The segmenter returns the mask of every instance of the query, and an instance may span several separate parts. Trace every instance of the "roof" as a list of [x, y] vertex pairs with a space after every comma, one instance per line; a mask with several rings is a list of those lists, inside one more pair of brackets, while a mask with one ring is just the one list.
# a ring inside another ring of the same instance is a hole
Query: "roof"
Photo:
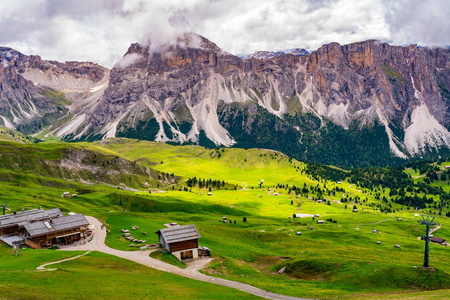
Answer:
[[63, 214], [59, 208], [54, 208], [47, 210], [40, 209], [36, 209], [25, 211], [19, 211], [15, 213], [17, 214], [12, 213], [0, 216], [0, 228], [2, 228], [17, 225], [21, 226], [31, 221], [47, 220], [49, 219], [63, 216]]
[[57, 232], [78, 227], [85, 226], [89, 225], [89, 223], [82, 213], [76, 215], [68, 216], [64, 216], [53, 219], [50, 221], [44, 221], [31, 223], [23, 225], [26, 231], [27, 231], [30, 237], [38, 236], [49, 233]]
[[445, 239], [436, 237], [431, 237], [430, 240], [431, 242], [440, 243], [444, 243], [445, 241]]
[[196, 225], [191, 224], [189, 225], [177, 226], [169, 228], [160, 229], [160, 230], [155, 233], [160, 234], [161, 234], [164, 239], [167, 243], [172, 243], [179, 242], [196, 239], [201, 238], [201, 237], [195, 226]]

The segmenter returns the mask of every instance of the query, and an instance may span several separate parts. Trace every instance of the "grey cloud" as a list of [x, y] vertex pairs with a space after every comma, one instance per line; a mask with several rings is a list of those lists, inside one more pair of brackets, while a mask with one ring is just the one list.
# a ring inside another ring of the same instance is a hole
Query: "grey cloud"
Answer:
[[400, 1], [398, 5], [387, 15], [387, 19], [390, 25], [393, 39], [403, 43], [422, 43], [428, 45], [432, 45], [441, 46], [450, 45], [450, 3], [446, 0], [410, 0], [408, 1]]
[[336, 41], [342, 44], [369, 39], [378, 39], [398, 44], [409, 43], [424, 43], [432, 45], [448, 45], [450, 36], [450, 7], [445, 0], [404, 0], [395, 2], [386, 0], [248, 0], [154, 0], [150, 1], [130, 0], [84, 0], [74, 1], [40, 0], [35, 1], [15, 0], [11, 1], [0, 1], [0, 45], [12, 47], [27, 54], [37, 54], [46, 59], [67, 60], [89, 60], [110, 67], [120, 59], [132, 42], [150, 42], [153, 48], [171, 38], [176, 32], [191, 31], [200, 34], [211, 40], [226, 51], [236, 54], [246, 54], [261, 50], [281, 50], [298, 47], [304, 47], [313, 50], [325, 43]]

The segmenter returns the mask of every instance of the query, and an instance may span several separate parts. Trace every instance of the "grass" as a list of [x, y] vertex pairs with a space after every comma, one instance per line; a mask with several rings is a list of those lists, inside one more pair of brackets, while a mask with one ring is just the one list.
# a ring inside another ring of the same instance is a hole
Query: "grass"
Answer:
[[180, 261], [173, 255], [169, 253], [165, 253], [161, 251], [155, 251], [150, 253], [150, 257], [161, 260], [162, 261], [178, 267], [181, 268], [186, 268], [186, 264]]
[[[9, 265], [7, 270], [3, 270], [3, 263], [11, 258], [4, 254], [6, 247], [0, 247], [2, 255], [2, 270], [0, 270], [0, 279], [3, 299], [86, 299], [90, 298], [101, 299], [126, 299], [130, 298], [151, 299], [258, 299], [258, 297], [233, 289], [189, 279], [168, 273], [159, 271], [113, 256], [97, 252], [93, 252], [77, 259], [53, 265], [58, 270], [46, 272], [35, 271], [34, 265], [26, 264], [27, 268], [17, 263], [18, 257], [12, 257], [17, 260], [15, 265]], [[24, 254], [23, 258], [27, 257], [35, 259], [35, 263], [42, 259], [37, 250], [29, 250]], [[57, 256], [66, 252], [51, 251]]]
[[[424, 242], [416, 238], [424, 235], [424, 226], [419, 225], [412, 209], [390, 202], [397, 212], [386, 214], [369, 205], [383, 203], [375, 198], [375, 193], [344, 181], [340, 184], [323, 180], [317, 181], [303, 173], [304, 164], [275, 151], [254, 149], [207, 149], [196, 146], [177, 146], [133, 140], [115, 139], [101, 142], [74, 144], [70, 146], [133, 161], [142, 166], [152, 167], [164, 173], [173, 173], [181, 178], [172, 191], [171, 185], [162, 185], [160, 189], [154, 188], [150, 194], [144, 184], [135, 192], [121, 190], [101, 183], [88, 186], [76, 181], [62, 180], [57, 173], [47, 172], [47, 176], [37, 175], [32, 166], [39, 157], [53, 158], [64, 144], [47, 144], [36, 147], [7, 145], [5, 152], [20, 153], [30, 161], [23, 165], [17, 155], [16, 160], [21, 169], [16, 169], [12, 163], [0, 171], [1, 181], [0, 192], [12, 210], [41, 206], [45, 208], [60, 207], [64, 212], [73, 211], [97, 217], [112, 231], [106, 241], [110, 247], [130, 251], [137, 249], [121, 236], [120, 230], [136, 225], [140, 228], [132, 233], [134, 237], [158, 244], [156, 231], [164, 227], [164, 223], [195, 224], [202, 237], [198, 243], [211, 249], [214, 261], [204, 272], [220, 277], [247, 283], [269, 291], [296, 296], [319, 298], [388, 297], [413, 292], [422, 298], [437, 294], [442, 298], [449, 297], [450, 256], [448, 248], [434, 244], [430, 245], [431, 266], [436, 268], [434, 274], [426, 274], [420, 267], [423, 261]], [[95, 253], [67, 263], [56, 274], [68, 282], [79, 282], [81, 277], [92, 278], [91, 273], [105, 281], [95, 297], [115, 298], [135, 296], [141, 298], [160, 289], [163, 297], [170, 297], [169, 292], [180, 288], [173, 284], [159, 284], [158, 276], [135, 265], [137, 276], [126, 271], [121, 275], [116, 265], [127, 267], [128, 262]], [[212, 190], [212, 196], [206, 196], [208, 189], [190, 188], [186, 191], [177, 190], [185, 186], [183, 180], [193, 176], [227, 181], [240, 186], [237, 190]], [[9, 279], [0, 285], [7, 287], [7, 298], [32, 298], [32, 286], [43, 286], [52, 278], [39, 275], [33, 279], [22, 273], [16, 280], [24, 291], [15, 297], [12, 288], [14, 279]], [[310, 189], [306, 196], [289, 194], [289, 189], [277, 187], [278, 184], [314, 187], [331, 190], [335, 187], [343, 188], [344, 192], [323, 195], [323, 199], [331, 205], [313, 201], [317, 194]], [[437, 219], [442, 228], [434, 235], [450, 239], [450, 219], [439, 215]], [[47, 260], [48, 253], [69, 254], [48, 250], [39, 257], [24, 264], [27, 269]], [[353, 203], [336, 203], [343, 197], [361, 198], [357, 205], [359, 213], [352, 213]], [[200, 292], [194, 289], [186, 297], [208, 298], [215, 294], [214, 290]], [[45, 287], [42, 295], [49, 295], [68, 285], [64, 282]], [[15, 258], [5, 254], [2, 261], [8, 261], [4, 268], [14, 270]], [[66, 191], [82, 191], [77, 198], [61, 198], [61, 192]], [[320, 214], [319, 218], [289, 218], [295, 213]], [[22, 259], [42, 252], [27, 250]], [[281, 275], [276, 272], [285, 265], [287, 270]], [[229, 223], [219, 222], [224, 216], [228, 216]], [[389, 189], [379, 191], [388, 198]], [[424, 292], [431, 289], [443, 289], [438, 292]], [[277, 189], [278, 196], [267, 188]], [[317, 220], [324, 220], [326, 224], [317, 224]], [[146, 295], [140, 285], [147, 286]], [[372, 233], [372, 228], [379, 230], [379, 234]], [[393, 244], [400, 244], [402, 248], [394, 248]], [[398, 222], [396, 216], [401, 217], [404, 221]], [[122, 290], [132, 292], [126, 296]], [[244, 294], [230, 296], [241, 298]], [[316, 230], [307, 230], [312, 225]]]

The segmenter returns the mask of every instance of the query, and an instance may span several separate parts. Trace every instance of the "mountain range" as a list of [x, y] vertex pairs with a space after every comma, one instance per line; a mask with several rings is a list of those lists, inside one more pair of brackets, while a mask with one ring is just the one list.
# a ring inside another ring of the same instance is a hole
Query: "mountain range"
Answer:
[[396, 164], [412, 158], [450, 154], [450, 50], [442, 48], [423, 48], [416, 45], [394, 46], [374, 40], [342, 45], [335, 43], [327, 44], [310, 53], [303, 49], [294, 49], [291, 53], [262, 51], [242, 58], [226, 52], [204, 37], [191, 33], [185, 33], [162, 45], [133, 43], [121, 60], [117, 62], [111, 70], [90, 62], [59, 62], [42, 60], [39, 56], [23, 54], [11, 48], [0, 47], [0, 124], [30, 134], [52, 135], [67, 141], [89, 141], [112, 137], [124, 137], [181, 144], [199, 144], [210, 147], [268, 148], [278, 150], [299, 159], [346, 167]]

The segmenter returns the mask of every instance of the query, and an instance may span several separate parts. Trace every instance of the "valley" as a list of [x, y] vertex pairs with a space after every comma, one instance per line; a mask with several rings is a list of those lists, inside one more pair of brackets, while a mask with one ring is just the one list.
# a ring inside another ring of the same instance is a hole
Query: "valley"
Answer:
[[[343, 298], [445, 298], [449, 296], [450, 280], [449, 248], [439, 244], [430, 243], [430, 269], [422, 269], [425, 242], [417, 238], [425, 235], [425, 228], [417, 222], [424, 213], [434, 215], [441, 228], [432, 234], [448, 241], [450, 236], [448, 167], [450, 162], [445, 160], [411, 162], [403, 168], [373, 168], [345, 170], [334, 167], [301, 162], [277, 151], [260, 149], [218, 148], [210, 149], [195, 145], [179, 146], [133, 139], [114, 138], [93, 142], [67, 143], [55, 141], [33, 144], [2, 142], [0, 149], [0, 184], [1, 201], [9, 205], [7, 213], [14, 210], [59, 207], [64, 212], [74, 212], [98, 218], [111, 233], [105, 237], [108, 247], [131, 252], [140, 251], [121, 235], [121, 228], [140, 227], [133, 235], [152, 244], [159, 243], [155, 232], [171, 221], [182, 225], [195, 224], [200, 234], [199, 245], [211, 248], [213, 262], [201, 271], [207, 275], [245, 283], [273, 293], [306, 298], [328, 299]], [[80, 258], [55, 265], [59, 270], [48, 272], [33, 272], [39, 264], [79, 255], [80, 251], [68, 251], [23, 249], [23, 256], [10, 256], [11, 249], [0, 245], [2, 297], [11, 298], [50, 298], [56, 293], [65, 298], [95, 297], [101, 299], [132, 297], [155, 299], [183, 297], [187, 299], [254, 298], [248, 294], [232, 289], [200, 282], [155, 270], [107, 254], [92, 252]], [[317, 217], [292, 218], [294, 214], [321, 215]], [[65, 190], [79, 197], [66, 198], [60, 196]], [[227, 216], [228, 223], [221, 222]]]

